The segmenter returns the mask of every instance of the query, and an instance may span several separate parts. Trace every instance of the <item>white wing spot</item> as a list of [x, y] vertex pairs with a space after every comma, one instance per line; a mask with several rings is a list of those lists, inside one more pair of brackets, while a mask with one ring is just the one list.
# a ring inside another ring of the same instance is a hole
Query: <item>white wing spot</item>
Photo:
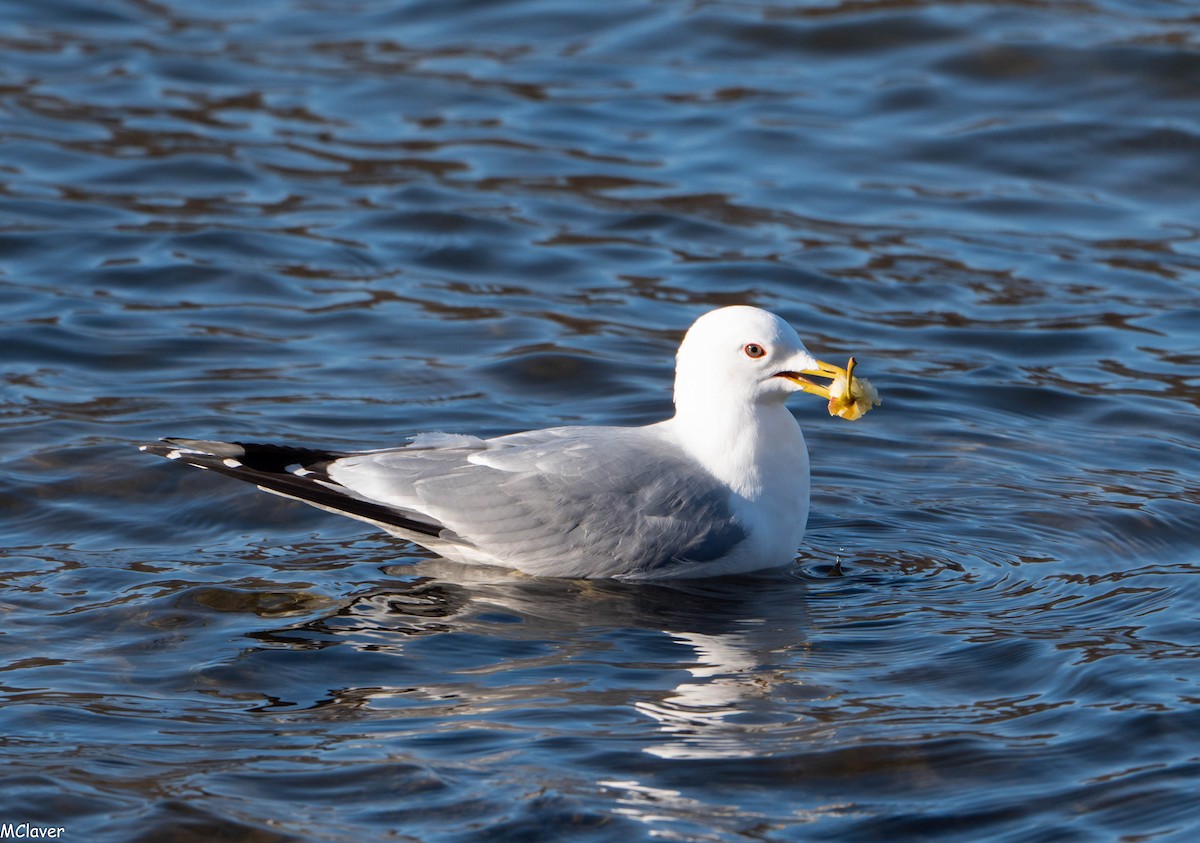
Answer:
[[228, 458], [221, 460], [225, 466], [232, 468], [242, 467], [242, 463], [236, 459]]

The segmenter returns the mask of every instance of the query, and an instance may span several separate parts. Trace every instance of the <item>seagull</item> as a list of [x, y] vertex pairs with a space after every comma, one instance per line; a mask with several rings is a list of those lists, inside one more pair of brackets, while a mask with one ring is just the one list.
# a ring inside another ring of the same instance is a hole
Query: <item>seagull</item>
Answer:
[[[790, 564], [795, 558], [807, 523], [810, 487], [809, 455], [801, 428], [784, 401], [801, 390], [831, 399], [859, 385], [847, 370], [815, 359], [789, 324], [773, 313], [747, 305], [712, 310], [698, 318], [686, 333], [676, 356], [673, 418], [643, 426], [562, 426], [488, 438], [446, 433], [419, 433], [406, 446], [364, 451], [334, 451], [299, 446], [170, 438], [141, 446], [141, 450], [255, 484], [263, 490], [371, 524], [455, 562], [499, 566], [536, 576], [643, 580], [708, 577], [746, 573]], [[879, 400], [868, 384], [867, 409]]]

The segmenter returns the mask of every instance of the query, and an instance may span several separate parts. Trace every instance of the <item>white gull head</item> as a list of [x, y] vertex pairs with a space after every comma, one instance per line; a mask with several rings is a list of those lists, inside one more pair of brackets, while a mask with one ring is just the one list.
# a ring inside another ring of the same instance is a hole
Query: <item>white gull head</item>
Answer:
[[776, 314], [751, 306], [731, 306], [708, 312], [696, 320], [686, 334], [677, 355], [674, 399], [678, 416], [701, 416], [758, 403], [781, 404], [788, 395], [802, 389], [795, 379], [782, 376], [815, 370], [819, 363], [807, 350], [795, 330]]

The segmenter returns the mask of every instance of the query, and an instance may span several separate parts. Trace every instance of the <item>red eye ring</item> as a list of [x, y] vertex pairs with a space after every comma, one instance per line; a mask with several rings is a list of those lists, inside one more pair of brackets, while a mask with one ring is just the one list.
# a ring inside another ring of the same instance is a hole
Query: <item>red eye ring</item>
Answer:
[[760, 359], [766, 355], [766, 349], [760, 344], [751, 342], [746, 344], [743, 348], [745, 354], [752, 359]]

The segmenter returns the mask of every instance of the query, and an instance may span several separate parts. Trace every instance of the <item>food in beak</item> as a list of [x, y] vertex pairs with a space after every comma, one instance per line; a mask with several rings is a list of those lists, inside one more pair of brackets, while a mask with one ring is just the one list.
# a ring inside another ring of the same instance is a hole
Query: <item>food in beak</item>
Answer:
[[855, 377], [853, 373], [856, 363], [855, 359], [851, 357], [843, 374], [832, 381], [829, 386], [829, 400], [828, 407], [829, 413], [851, 421], [856, 420], [882, 402], [878, 392], [868, 380]]
[[[828, 413], [851, 421], [859, 419], [874, 407], [882, 404], [878, 392], [867, 379], [854, 376], [856, 361], [852, 356], [844, 369], [817, 360], [817, 368], [799, 372], [785, 372], [780, 374], [796, 383], [805, 391], [828, 398]], [[824, 384], [813, 381], [811, 377], [830, 378], [830, 383]]]

